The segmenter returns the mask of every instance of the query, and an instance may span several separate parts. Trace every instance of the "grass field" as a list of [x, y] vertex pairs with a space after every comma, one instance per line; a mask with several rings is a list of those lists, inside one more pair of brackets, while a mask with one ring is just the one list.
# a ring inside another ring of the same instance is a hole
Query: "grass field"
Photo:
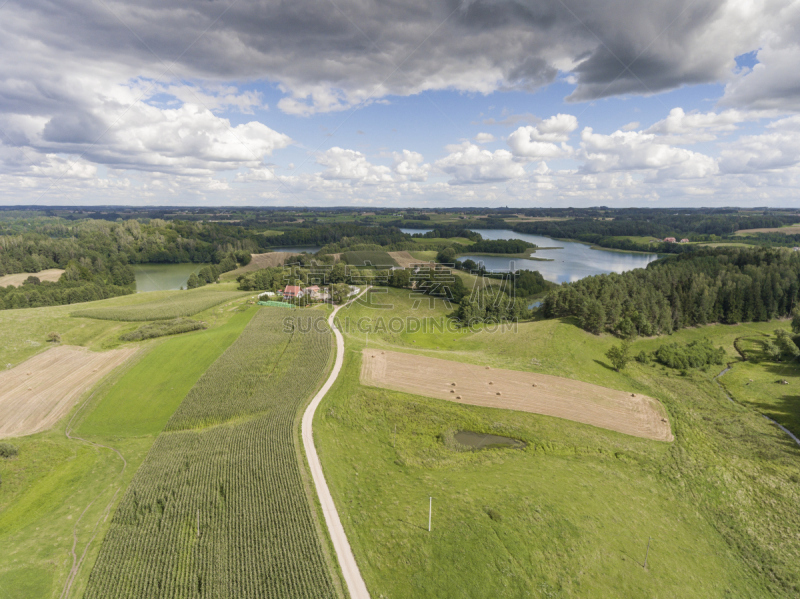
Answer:
[[368, 263], [371, 266], [384, 268], [393, 266], [397, 266], [397, 262], [390, 256], [388, 252], [380, 251], [350, 251], [342, 253], [342, 257], [349, 265], [356, 266], [363, 266]]
[[[73, 422], [74, 434], [99, 445], [65, 438], [64, 431], [72, 415], [63, 420], [51, 431], [13, 440], [19, 448], [19, 458], [0, 461], [0, 542], [5, 556], [0, 563], [0, 597], [11, 599], [37, 597], [60, 597], [74, 563], [79, 564], [69, 597], [80, 597], [116, 503], [174, 408], [205, 369], [239, 335], [256, 309], [246, 313], [226, 310], [212, 316], [218, 309], [204, 313], [204, 319], [210, 323], [210, 329], [149, 343], [150, 353], [104, 381], [94, 391]], [[13, 333], [13, 319], [2, 319], [12, 312], [36, 329], [59, 325], [65, 340], [81, 340], [89, 347], [96, 348], [117, 337], [120, 323], [68, 317], [66, 311], [74, 306], [0, 312], [0, 334]], [[142, 299], [139, 295], [94, 303], [118, 305]], [[118, 450], [127, 463], [124, 467], [121, 457], [108, 447]], [[71, 557], [74, 534], [76, 558]]]
[[166, 297], [143, 303], [132, 305], [100, 307], [78, 310], [71, 314], [76, 317], [121, 321], [140, 321], [163, 320], [192, 316], [222, 303], [227, 302], [243, 297], [245, 293], [237, 291], [224, 291], [213, 288], [202, 287], [197, 289], [174, 292]]
[[303, 480], [296, 443], [296, 417], [328, 370], [332, 338], [320, 310], [291, 318], [281, 309], [261, 308], [236, 342], [199, 378], [156, 441], [121, 502], [89, 580], [86, 598], [163, 596], [178, 597], [336, 597], [340, 594]]
[[[603, 352], [618, 340], [588, 334], [566, 319], [520, 324], [516, 332], [447, 332], [417, 336], [374, 332], [369, 335], [370, 348], [391, 348], [475, 364], [558, 375], [655, 397], [666, 406], [676, 439], [669, 445], [542, 416], [471, 406], [360, 386], [358, 379], [365, 334], [348, 332], [345, 368], [336, 386], [320, 407], [314, 424], [326, 476], [372, 596], [433, 597], [795, 597], [800, 589], [800, 517], [797, 513], [800, 450], [782, 432], [749, 407], [729, 402], [712, 378], [717, 372], [691, 371], [686, 377], [661, 366], [633, 363], [619, 374], [609, 367]], [[775, 322], [746, 326], [715, 326], [679, 331], [667, 339], [636, 340], [631, 351], [652, 350], [665, 342], [685, 343], [706, 336], [725, 348], [729, 360], [738, 360], [733, 341], [738, 337], [775, 329]], [[458, 429], [502, 435], [528, 442], [528, 448], [466, 451], [451, 440]], [[377, 320], [376, 308], [352, 306], [341, 315]], [[428, 497], [433, 497], [433, 532], [427, 533]], [[647, 568], [642, 568], [648, 538], [652, 538]], [[400, 314], [411, 312], [411, 306], [396, 299]]]

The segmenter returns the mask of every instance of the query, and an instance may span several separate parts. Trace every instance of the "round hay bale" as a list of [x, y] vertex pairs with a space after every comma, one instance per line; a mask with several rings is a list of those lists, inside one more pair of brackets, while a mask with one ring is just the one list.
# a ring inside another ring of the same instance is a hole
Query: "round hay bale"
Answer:
[[454, 394], [455, 392], [452, 388], [450, 391], [451, 394]]
[[633, 394], [632, 392], [631, 397], [636, 397], [634, 393]]
[[489, 383], [489, 385], [493, 385], [493, 381], [489, 381], [488, 385]]
[[456, 384], [457, 383], [453, 382], [452, 381], [451, 386], [456, 386]]
[[502, 395], [502, 393], [498, 391], [496, 394], [498, 396]]
[[534, 383], [533, 382], [532, 387], [536, 387], [536, 384]]
[[455, 399], [459, 399], [459, 400], [463, 398], [459, 395], [455, 397], [457, 398]]
[[491, 368], [488, 366], [487, 366], [484, 368], [488, 370]]

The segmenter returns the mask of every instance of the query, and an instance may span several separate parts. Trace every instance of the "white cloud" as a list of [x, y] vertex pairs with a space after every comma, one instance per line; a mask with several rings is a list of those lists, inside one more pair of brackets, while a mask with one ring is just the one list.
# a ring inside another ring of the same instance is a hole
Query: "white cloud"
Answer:
[[402, 178], [417, 182], [426, 181], [430, 168], [429, 164], [424, 163], [424, 157], [419, 153], [407, 150], [403, 150], [400, 154], [396, 152], [393, 154], [394, 160], [393, 170]]
[[684, 144], [715, 140], [719, 134], [727, 134], [735, 131], [738, 124], [748, 120], [757, 119], [760, 115], [756, 113], [730, 109], [717, 113], [713, 112], [703, 113], [696, 111], [686, 113], [680, 106], [672, 109], [667, 117], [648, 128], [645, 132], [659, 135], [665, 143], [680, 143]]
[[509, 136], [508, 143], [515, 156], [533, 159], [552, 159], [569, 156], [573, 153], [573, 148], [566, 143], [569, 139], [569, 135], [578, 127], [577, 118], [572, 115], [558, 114], [543, 121], [536, 125], [520, 127]]
[[795, 116], [771, 122], [767, 127], [771, 131], [760, 134], [742, 137], [729, 145], [721, 151], [721, 169], [727, 173], [753, 173], [779, 170], [794, 166], [800, 163], [800, 116]]
[[525, 176], [525, 171], [522, 165], [514, 161], [512, 153], [502, 149], [491, 152], [468, 142], [463, 142], [462, 144], [447, 146], [449, 155], [435, 163], [441, 171], [451, 176], [450, 185], [456, 185], [503, 181]]
[[495, 136], [490, 133], [481, 132], [475, 136], [474, 141], [479, 144], [491, 143], [491, 142], [495, 141]]
[[768, 26], [760, 31], [760, 40], [747, 50], [757, 49], [756, 55], [758, 63], [750, 69], [743, 69], [727, 84], [721, 104], [764, 110], [793, 111], [800, 110], [800, 39], [800, 5], [796, 2], [778, 2], [773, 4], [775, 16]]
[[616, 131], [610, 135], [595, 134], [591, 127], [586, 127], [581, 133], [582, 157], [584, 161], [583, 170], [588, 173], [600, 173], [618, 171], [652, 171], [652, 175], [661, 178], [697, 178], [710, 176], [718, 171], [715, 159], [699, 153], [666, 144], [654, 134], [634, 131], [628, 132]]
[[371, 164], [362, 153], [354, 150], [332, 147], [317, 158], [317, 163], [328, 168], [320, 174], [323, 179], [332, 180], [348, 180], [359, 183], [372, 184], [391, 182], [393, 178], [389, 167]]

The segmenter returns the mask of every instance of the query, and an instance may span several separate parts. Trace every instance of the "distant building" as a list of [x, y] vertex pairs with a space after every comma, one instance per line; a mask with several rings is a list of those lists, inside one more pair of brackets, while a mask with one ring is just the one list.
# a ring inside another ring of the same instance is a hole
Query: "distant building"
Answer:
[[309, 296], [313, 299], [320, 299], [322, 293], [319, 286], [315, 285], [312, 285], [303, 290], [304, 294]]
[[680, 240], [680, 243], [689, 243], [689, 239], [688, 238], [684, 238]]
[[668, 237], [663, 239], [663, 241], [667, 243], [676, 243], [676, 238], [674, 237]]

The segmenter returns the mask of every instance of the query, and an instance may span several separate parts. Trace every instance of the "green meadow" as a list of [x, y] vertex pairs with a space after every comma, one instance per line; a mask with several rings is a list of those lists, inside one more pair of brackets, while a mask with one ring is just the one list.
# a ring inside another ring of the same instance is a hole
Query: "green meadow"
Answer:
[[[796, 597], [800, 588], [799, 491], [800, 449], [745, 401], [730, 402], [713, 378], [723, 367], [682, 373], [657, 365], [632, 362], [620, 373], [613, 370], [604, 354], [618, 339], [588, 334], [568, 319], [520, 323], [515, 330], [449, 331], [421, 334], [375, 331], [378, 320], [390, 316], [436, 317], [447, 313], [446, 307], [413, 307], [413, 300], [388, 292], [396, 308], [380, 311], [370, 304], [356, 304], [340, 313], [372, 328], [368, 345], [477, 364], [563, 376], [656, 397], [665, 405], [676, 440], [672, 444], [640, 439], [561, 419], [497, 409], [479, 408], [360, 385], [360, 351], [368, 339], [359, 331], [346, 332], [347, 351], [343, 373], [316, 413], [315, 433], [326, 476], [368, 588], [374, 597]], [[669, 337], [636, 340], [631, 352], [651, 351], [666, 342], [687, 343], [703, 336], [724, 347], [733, 368], [722, 380], [742, 366], [733, 344], [738, 337], [771, 332], [780, 322], [732, 326], [716, 325], [680, 331]], [[474, 452], [452, 441], [459, 429], [501, 435], [527, 442], [526, 449], [490, 449]], [[429, 497], [433, 497], [433, 530], [427, 531]]]

